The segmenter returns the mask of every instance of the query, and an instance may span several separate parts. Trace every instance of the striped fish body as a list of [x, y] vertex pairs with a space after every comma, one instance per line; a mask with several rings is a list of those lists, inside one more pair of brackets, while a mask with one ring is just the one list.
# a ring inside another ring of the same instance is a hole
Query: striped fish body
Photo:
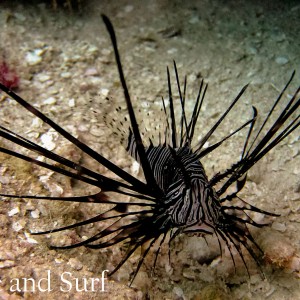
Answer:
[[[181, 228], [182, 230], [189, 231], [197, 230], [197, 232], [214, 233], [213, 229], [221, 214], [221, 206], [217, 195], [213, 187], [209, 185], [208, 179], [203, 166], [197, 157], [192, 151], [188, 145], [174, 149], [170, 146], [163, 145], [155, 146], [152, 145], [146, 149], [146, 154], [153, 174], [157, 184], [162, 191], [164, 196], [161, 200], [161, 205], [164, 209], [158, 211], [157, 219], [164, 219], [164, 227], [173, 228]], [[136, 145], [133, 137], [130, 133], [127, 149], [129, 153], [135, 160], [140, 161], [136, 149]]]

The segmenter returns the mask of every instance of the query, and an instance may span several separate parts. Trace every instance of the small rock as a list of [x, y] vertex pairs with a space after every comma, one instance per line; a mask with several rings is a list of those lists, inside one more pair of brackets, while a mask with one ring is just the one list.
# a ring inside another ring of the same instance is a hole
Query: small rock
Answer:
[[26, 232], [24, 234], [28, 243], [33, 244], [38, 244], [38, 241], [34, 240], [36, 239], [31, 238], [31, 237], [30, 233]]
[[53, 141], [53, 134], [52, 134], [49, 132], [42, 134], [40, 138], [42, 143], [42, 146], [48, 150], [51, 151], [55, 149], [56, 145]]
[[50, 97], [46, 99], [43, 101], [43, 104], [48, 105], [52, 105], [56, 103], [57, 102], [55, 98], [54, 97]]
[[276, 63], [280, 65], [284, 65], [288, 63], [289, 61], [287, 57], [284, 56], [280, 56], [275, 59]]
[[105, 48], [101, 50], [101, 55], [106, 56], [107, 56], [112, 52], [110, 51], [112, 50]]
[[34, 65], [39, 64], [42, 60], [41, 53], [42, 55], [41, 49], [36, 49], [30, 52], [27, 52], [27, 53], [25, 58], [29, 65]]
[[19, 207], [16, 207], [14, 208], [8, 212], [8, 216], [10, 216], [10, 217], [19, 213], [20, 211]]
[[18, 20], [22, 22], [26, 21], [26, 16], [23, 15], [23, 14], [16, 12], [15, 14], [14, 12], [14, 17]]
[[99, 75], [99, 73], [97, 69], [95, 68], [88, 68], [85, 73], [84, 75], [87, 76], [94, 76]]
[[297, 5], [291, 8], [291, 12], [294, 12], [300, 10], [300, 5]]
[[170, 54], [174, 54], [179, 50], [175, 48], [172, 48], [168, 50], [167, 53]]
[[182, 272], [183, 277], [188, 279], [191, 280], [195, 280], [196, 276], [195, 278], [195, 273], [193, 271], [189, 271], [189, 270], [187, 271], [183, 271], [183, 274]]
[[54, 263], [61, 264], [65, 261], [63, 259], [59, 258], [55, 258], [54, 262], [55, 261], [56, 262]]
[[0, 261], [9, 260], [14, 260], [15, 258], [15, 254], [12, 252], [7, 251], [9, 250], [3, 250], [6, 252], [2, 252], [2, 248], [1, 250], [0, 255]]
[[90, 80], [89, 80], [91, 84], [95, 86], [99, 86], [102, 82], [102, 79], [98, 76], [94, 76], [90, 77]]
[[275, 30], [271, 35], [271, 37], [274, 41], [279, 42], [283, 42], [286, 38], [286, 37], [285, 33], [281, 32]]
[[31, 211], [31, 213], [30, 213], [32, 217], [32, 218], [37, 219], [39, 218], [40, 213], [38, 209], [34, 209], [36, 210]]
[[175, 296], [174, 299], [179, 300], [183, 300], [184, 298], [185, 300], [184, 295], [183, 291], [180, 287], [176, 286], [173, 288], [173, 292]]
[[45, 82], [49, 80], [50, 78], [50, 76], [46, 74], [39, 74], [38, 79], [40, 82]]
[[63, 78], [69, 78], [73, 75], [69, 72], [63, 72], [59, 75]]
[[191, 24], [195, 24], [199, 23], [199, 16], [195, 15], [196, 16], [193, 16], [187, 21]]
[[292, 272], [299, 272], [300, 270], [300, 257], [296, 256], [292, 258], [289, 265], [288, 264], [288, 269]]
[[15, 262], [11, 260], [5, 260], [7, 261], [0, 262], [0, 269], [9, 268], [15, 266]]
[[127, 5], [124, 7], [124, 11], [127, 13], [130, 13], [132, 10], [133, 12], [134, 6], [132, 5]]
[[42, 126], [43, 122], [42, 120], [36, 117], [37, 118], [33, 118], [32, 121], [31, 126], [35, 128], [40, 128]]
[[75, 107], [75, 99], [73, 98], [69, 100], [68, 103], [69, 107]]
[[264, 257], [266, 261], [278, 267], [285, 267], [289, 265], [291, 261], [295, 254], [296, 250], [289, 240], [285, 238], [282, 234], [275, 231], [274, 230], [271, 234], [268, 230], [259, 236], [260, 241], [261, 239], [260, 245], [265, 254]]
[[272, 227], [274, 229], [280, 232], [285, 232], [286, 230], [286, 225], [284, 223], [276, 222], [277, 221], [273, 222]]
[[110, 90], [106, 88], [102, 88], [100, 91], [101, 95], [105, 96], [104, 97], [108, 96], [109, 91]]
[[21, 221], [14, 222], [12, 225], [13, 230], [17, 232], [23, 229], [26, 223], [24, 220], [19, 220]]
[[86, 52], [88, 56], [96, 55], [99, 51], [98, 47], [93, 45], [90, 45], [87, 50]]
[[78, 260], [75, 258], [70, 258], [68, 262], [68, 263], [73, 269], [78, 271], [82, 269], [83, 267], [82, 263]]
[[254, 46], [249, 46], [246, 50], [247, 54], [250, 55], [255, 55], [259, 52], [258, 51]]
[[140, 168], [140, 164], [136, 161], [134, 161], [132, 165], [131, 170], [133, 175], [138, 175], [138, 173]]

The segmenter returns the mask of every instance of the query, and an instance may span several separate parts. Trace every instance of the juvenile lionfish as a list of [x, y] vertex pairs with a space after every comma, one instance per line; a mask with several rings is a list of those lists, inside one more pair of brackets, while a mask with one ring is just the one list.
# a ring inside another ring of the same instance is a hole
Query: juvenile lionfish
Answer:
[[[259, 266], [259, 255], [262, 251], [250, 233], [248, 226], [261, 227], [267, 225], [258, 223], [252, 219], [249, 213], [256, 212], [264, 215], [277, 216], [276, 214], [262, 210], [241, 199], [238, 195], [245, 185], [247, 171], [300, 125], [299, 116], [300, 99], [298, 95], [300, 88], [299, 86], [275, 121], [265, 130], [273, 112], [283, 97], [294, 76], [295, 71], [284, 87], [261, 125], [256, 129], [257, 110], [254, 106], [252, 118], [214, 144], [207, 145], [217, 128], [240, 99], [247, 87], [242, 89], [227, 109], [212, 127], [200, 140], [193, 143], [197, 122], [208, 86], [201, 80], [196, 100], [190, 117], [187, 116], [185, 92], [186, 88], [186, 80], [182, 90], [175, 61], [174, 66], [176, 81], [176, 98], [179, 98], [181, 113], [179, 117], [175, 115], [175, 106], [169, 69], [167, 69], [168, 101], [162, 98], [164, 125], [157, 142], [152, 140], [143, 141], [127, 86], [119, 53], [114, 29], [109, 19], [103, 15], [103, 20], [110, 35], [130, 122], [128, 134], [125, 138], [126, 150], [140, 164], [145, 180], [141, 181], [119, 167], [69, 133], [7, 87], [0, 83], [2, 90], [31, 113], [46, 123], [98, 163], [105, 167], [122, 180], [116, 180], [100, 174], [80, 164], [60, 156], [1, 126], [0, 131], [1, 137], [59, 164], [51, 164], [2, 147], [0, 151], [23, 160], [99, 188], [100, 191], [92, 195], [69, 197], [61, 197], [0, 194], [3, 197], [13, 198], [55, 200], [89, 203], [103, 203], [112, 207], [108, 210], [94, 217], [68, 226], [31, 234], [36, 235], [58, 232], [97, 222], [105, 222], [103, 229], [83, 241], [64, 246], [51, 246], [52, 249], [68, 249], [83, 246], [95, 249], [105, 248], [128, 241], [127, 252], [110, 274], [115, 273], [139, 247], [144, 247], [132, 278], [134, 279], [150, 249], [156, 245], [154, 267], [163, 242], [172, 240], [181, 233], [192, 233], [202, 236], [215, 234], [219, 242], [227, 247], [234, 264], [235, 260], [232, 250], [234, 247], [248, 270], [243, 253], [243, 247]], [[201, 162], [213, 150], [244, 128], [248, 128], [240, 159], [225, 171], [208, 178]], [[115, 200], [107, 196], [108, 192], [132, 197], [130, 202]], [[233, 204], [235, 199], [239, 199], [239, 204]]]

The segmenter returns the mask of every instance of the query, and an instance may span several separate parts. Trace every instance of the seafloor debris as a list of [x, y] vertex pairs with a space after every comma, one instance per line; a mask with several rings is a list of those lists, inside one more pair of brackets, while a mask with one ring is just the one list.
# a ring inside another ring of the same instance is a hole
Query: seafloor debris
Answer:
[[6, 61], [2, 60], [2, 62], [0, 59], [0, 82], [6, 86], [11, 89], [16, 88], [19, 86], [19, 77], [14, 69], [9, 67]]

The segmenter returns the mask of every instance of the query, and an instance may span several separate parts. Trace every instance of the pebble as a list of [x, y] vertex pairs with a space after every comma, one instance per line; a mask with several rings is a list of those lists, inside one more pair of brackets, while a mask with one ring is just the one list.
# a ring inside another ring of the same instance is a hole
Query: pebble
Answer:
[[82, 269], [83, 267], [82, 263], [78, 260], [75, 258], [70, 258], [68, 262], [68, 263], [73, 269], [78, 271]]
[[43, 101], [44, 106], [45, 105], [51, 105], [56, 104], [57, 101], [56, 100], [54, 97], [50, 97], [46, 99]]
[[300, 168], [296, 166], [295, 167], [294, 171], [293, 169], [293, 174], [297, 175], [298, 177], [300, 174]]
[[246, 50], [248, 55], [256, 55], [258, 52], [257, 48], [253, 47], [254, 46], [249, 46]]
[[185, 299], [183, 291], [180, 287], [176, 286], [173, 288], [173, 292], [175, 296], [175, 299], [182, 300], [180, 299]]
[[300, 5], [297, 5], [291, 8], [291, 12], [294, 12], [300, 10]]
[[272, 223], [272, 228], [280, 232], [285, 232], [286, 230], [286, 225], [284, 223], [276, 222], [276, 221]]
[[75, 107], [75, 99], [73, 98], [71, 99], [69, 99], [68, 103], [69, 107]]
[[33, 244], [38, 244], [38, 241], [37, 241], [31, 237], [30, 233], [26, 232], [24, 234], [28, 243]]
[[15, 14], [14, 12], [14, 17], [18, 20], [22, 22], [26, 21], [26, 16], [20, 13], [16, 12]]
[[276, 63], [280, 65], [284, 65], [288, 63], [289, 61], [287, 57], [284, 56], [280, 56], [275, 59]]
[[43, 122], [42, 120], [36, 117], [37, 118], [33, 118], [32, 120], [31, 127], [38, 128], [42, 126]]
[[97, 86], [101, 84], [102, 80], [100, 77], [96, 76], [94, 76], [90, 77], [90, 80], [89, 80], [91, 84]]
[[296, 250], [289, 240], [282, 235], [282, 234], [275, 231], [270, 234], [270, 231], [266, 231], [265, 233], [260, 236], [261, 241], [260, 245], [265, 254], [264, 256], [265, 260], [275, 266], [280, 267], [287, 267], [290, 263], [292, 259], [295, 255]]
[[62, 195], [64, 191], [63, 188], [59, 185], [55, 183], [50, 184], [52, 183], [50, 183], [48, 187], [50, 192], [51, 192], [51, 193], [55, 198], [55, 196], [58, 197]]
[[25, 208], [27, 212], [28, 211], [32, 211], [35, 210], [35, 207], [31, 200], [29, 200], [26, 204]]
[[132, 174], [136, 176], [137, 175], [138, 175], [140, 167], [140, 164], [136, 161], [134, 161], [131, 167]]
[[38, 209], [34, 209], [36, 210], [31, 211], [31, 213], [30, 213], [32, 217], [32, 218], [37, 219], [39, 218], [40, 213]]
[[296, 256], [292, 258], [289, 265], [289, 270], [292, 272], [298, 272], [299, 274], [300, 268], [300, 257], [298, 256]]
[[[4, 167], [0, 166], [0, 173], [1, 171], [0, 180], [0, 191], [2, 188], [2, 184], [5, 184], [9, 183], [9, 179], [8, 181], [7, 178], [2, 176], [7, 169], [8, 168], [2, 168]], [[1, 213], [0, 218], [3, 216]], [[3, 171], [4, 169], [4, 173]]]
[[14, 208], [8, 212], [8, 216], [10, 216], [10, 217], [19, 213], [20, 211], [19, 207], [16, 207]]
[[43, 147], [50, 151], [54, 150], [56, 146], [56, 145], [53, 141], [53, 134], [49, 132], [47, 133], [42, 134], [40, 138], [42, 143]]
[[65, 261], [63, 259], [59, 258], [55, 258], [55, 260], [54, 260], [56, 264], [61, 264]]
[[59, 90], [55, 87], [50, 87], [48, 90], [48, 94], [55, 95], [59, 93]]
[[15, 262], [11, 260], [5, 260], [7, 261], [0, 262], [0, 269], [9, 268], [15, 266]]
[[1, 248], [0, 257], [0, 261], [9, 260], [13, 260], [15, 259], [15, 255], [14, 253], [7, 250], [2, 251], [4, 250], [2, 249]]
[[179, 50], [176, 48], [172, 48], [168, 50], [167, 53], [170, 54], [174, 54]]
[[95, 68], [88, 68], [85, 73], [84, 75], [87, 76], [94, 76], [99, 75], [99, 73], [97, 69]]
[[45, 74], [40, 74], [37, 76], [39, 81], [41, 82], [45, 82], [49, 80], [51, 77], [49, 75]]
[[26, 56], [25, 58], [29, 65], [35, 65], [39, 64], [42, 60], [41, 54], [42, 56], [43, 50], [41, 49], [36, 49], [30, 52], [27, 52]]
[[127, 13], [129, 13], [134, 10], [134, 6], [132, 5], [127, 5], [124, 7], [124, 11]]
[[98, 47], [93, 45], [90, 45], [87, 50], [88, 57], [89, 56], [94, 55], [98, 53], [99, 51]]
[[19, 220], [21, 221], [17, 221], [12, 224], [12, 227], [15, 232], [18, 232], [23, 229], [26, 223], [24, 220]]
[[107, 56], [112, 52], [110, 51], [112, 50], [105, 48], [101, 50], [101, 55], [106, 56]]
[[108, 96], [109, 91], [110, 90], [106, 88], [102, 88], [100, 91], [101, 95], [105, 96], [104, 97]]
[[69, 72], [63, 72], [59, 75], [63, 78], [69, 78], [73, 75]]
[[286, 36], [285, 33], [277, 31], [276, 29], [271, 35], [271, 37], [274, 41], [278, 42], [282, 42], [286, 40]]
[[190, 280], [194, 280], [196, 279], [195, 272], [191, 271], [183, 271], [183, 272], [182, 274], [184, 278], [186, 278]]
[[188, 20], [189, 24], [195, 24], [199, 23], [199, 16], [195, 16], [197, 15], [193, 16]]

